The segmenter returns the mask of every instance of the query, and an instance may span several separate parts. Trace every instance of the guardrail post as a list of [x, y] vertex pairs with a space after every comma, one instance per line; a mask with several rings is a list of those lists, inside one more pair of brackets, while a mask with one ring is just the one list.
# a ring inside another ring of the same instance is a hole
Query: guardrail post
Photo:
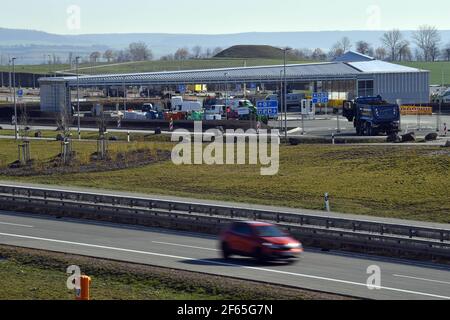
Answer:
[[278, 212], [277, 217], [277, 223], [281, 222], [280, 221], [280, 215]]
[[232, 208], [230, 214], [231, 214], [231, 218], [234, 218], [234, 211]]
[[48, 192], [44, 191], [44, 199], [47, 199], [47, 193]]
[[152, 202], [150, 202], [149, 207], [150, 210], [153, 210], [154, 206], [154, 203]]
[[357, 225], [354, 221], [352, 225], [353, 225], [353, 232], [356, 232], [357, 226]]
[[170, 202], [169, 207], [169, 212], [172, 212], [173, 208], [172, 204]]

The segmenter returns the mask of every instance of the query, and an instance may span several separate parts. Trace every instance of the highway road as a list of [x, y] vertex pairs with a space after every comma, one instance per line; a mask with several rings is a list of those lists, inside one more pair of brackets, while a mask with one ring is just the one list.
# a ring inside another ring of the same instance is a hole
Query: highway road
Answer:
[[[450, 267], [392, 259], [342, 253], [329, 253], [308, 249], [299, 262], [292, 264], [276, 263], [260, 265], [247, 258], [237, 258], [227, 261], [221, 259], [216, 238], [203, 235], [152, 228], [134, 227], [104, 223], [99, 223], [70, 219], [59, 219], [46, 217], [22, 215], [16, 213], [0, 212], [0, 244], [11, 245], [98, 257], [178, 269], [266, 282], [373, 299], [400, 299], [404, 300], [423, 299], [450, 299]], [[367, 285], [367, 267], [376, 265], [381, 269], [381, 288], [370, 290]]]

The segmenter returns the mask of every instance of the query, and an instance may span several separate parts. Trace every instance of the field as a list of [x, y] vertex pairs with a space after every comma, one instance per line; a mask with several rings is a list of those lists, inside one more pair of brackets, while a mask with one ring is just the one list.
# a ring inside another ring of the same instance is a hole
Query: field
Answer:
[[251, 300], [284, 299], [300, 300], [311, 299], [344, 299], [336, 295], [309, 292], [305, 290], [292, 289], [219, 277], [134, 264], [116, 262], [98, 259], [3, 246], [0, 246], [0, 273], [2, 288], [0, 292], [0, 300], [74, 300], [75, 296], [74, 292], [67, 289], [66, 284], [67, 279], [66, 268], [71, 265], [79, 265], [83, 273], [91, 276], [91, 300], [225, 300]]
[[[323, 210], [323, 196], [326, 191], [330, 194], [332, 211], [378, 216], [450, 223], [450, 203], [447, 198], [450, 187], [450, 150], [437, 147], [413, 147], [300, 145], [298, 146], [282, 146], [280, 152], [281, 161], [279, 174], [274, 176], [260, 176], [260, 166], [238, 165], [211, 166], [203, 165], [190, 165], [176, 166], [168, 159], [146, 165], [112, 171], [75, 173], [41, 174], [19, 177], [4, 173], [0, 175], [1, 180], [18, 180], [28, 182], [98, 188], [153, 194], [159, 194], [209, 199]], [[32, 155], [38, 168], [55, 157], [59, 150], [59, 142], [39, 142], [33, 141], [31, 145]], [[167, 142], [153, 142], [117, 143], [112, 146], [115, 153], [144, 149], [170, 151], [173, 145]], [[5, 140], [0, 142], [0, 170], [4, 172], [5, 167], [17, 159], [17, 147], [15, 141]], [[82, 161], [89, 162], [90, 155], [97, 150], [95, 142], [76, 142], [74, 147]]]
[[406, 62], [400, 64], [404, 65], [425, 70], [429, 70], [431, 72], [430, 79], [430, 84], [439, 85], [443, 83], [450, 86], [450, 62]]

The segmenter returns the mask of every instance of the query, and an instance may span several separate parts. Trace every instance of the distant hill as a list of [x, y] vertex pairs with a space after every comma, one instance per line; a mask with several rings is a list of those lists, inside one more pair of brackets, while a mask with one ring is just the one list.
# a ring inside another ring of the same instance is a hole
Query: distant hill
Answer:
[[267, 45], [236, 45], [224, 50], [215, 56], [215, 58], [232, 58], [265, 59], [278, 59], [283, 56], [283, 51], [279, 48]]
[[[46, 46], [53, 47], [51, 51], [58, 51], [55, 46], [71, 46], [62, 51], [68, 56], [69, 51], [75, 54], [81, 54], [95, 47], [122, 49], [128, 46], [130, 42], [142, 41], [149, 45], [156, 58], [174, 52], [179, 48], [185, 47], [190, 48], [198, 45], [204, 48], [213, 48], [217, 47], [226, 48], [238, 45], [263, 45], [279, 47], [289, 46], [293, 48], [307, 48], [311, 49], [320, 48], [328, 51], [336, 41], [347, 35], [353, 43], [363, 39], [376, 47], [381, 45], [380, 39], [384, 31], [332, 31], [310, 32], [260, 32], [212, 35], [198, 34], [163, 34], [159, 33], [103, 34], [61, 35], [38, 31], [0, 28], [0, 54], [10, 54], [5, 51], [22, 50], [24, 57], [32, 44], [41, 48], [35, 55], [38, 59], [43, 60], [43, 56], [49, 52], [45, 50]], [[440, 30], [443, 44], [450, 42], [450, 30]], [[36, 63], [27, 57], [20, 62], [26, 64]], [[412, 31], [404, 31], [405, 38], [411, 40]], [[61, 56], [62, 60], [66, 56]]]

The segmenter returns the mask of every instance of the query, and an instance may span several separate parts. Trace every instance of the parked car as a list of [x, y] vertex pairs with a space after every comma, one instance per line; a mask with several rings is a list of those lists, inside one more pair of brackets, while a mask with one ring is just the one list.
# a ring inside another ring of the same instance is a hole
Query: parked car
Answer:
[[253, 257], [259, 261], [265, 261], [285, 259], [298, 259], [303, 251], [303, 247], [301, 243], [275, 225], [267, 223], [254, 221], [246, 222], [243, 221], [234, 223], [227, 227], [222, 233], [220, 237], [220, 245], [224, 259], [228, 259], [232, 255], [239, 255]]

